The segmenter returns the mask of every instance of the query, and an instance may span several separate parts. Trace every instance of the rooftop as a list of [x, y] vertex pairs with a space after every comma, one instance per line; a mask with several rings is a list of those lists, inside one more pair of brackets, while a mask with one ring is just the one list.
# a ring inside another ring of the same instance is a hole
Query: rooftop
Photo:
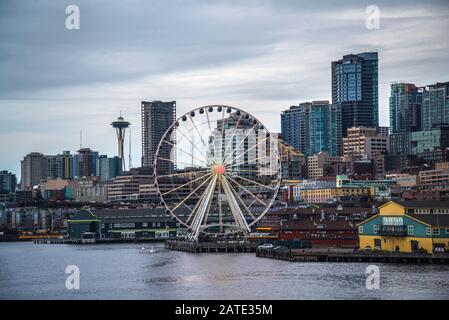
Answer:
[[416, 219], [426, 223], [432, 226], [449, 226], [449, 214], [410, 214], [409, 216]]
[[449, 201], [393, 201], [396, 203], [404, 207], [404, 208], [417, 209], [425, 209], [444, 208], [449, 208]]

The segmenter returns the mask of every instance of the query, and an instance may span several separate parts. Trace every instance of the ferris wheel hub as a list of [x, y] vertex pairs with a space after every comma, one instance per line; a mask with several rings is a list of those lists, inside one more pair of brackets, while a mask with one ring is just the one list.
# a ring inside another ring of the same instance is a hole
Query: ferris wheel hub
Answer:
[[219, 175], [223, 175], [225, 172], [225, 166], [222, 164], [217, 164], [215, 165], [214, 165], [213, 169], [215, 174]]

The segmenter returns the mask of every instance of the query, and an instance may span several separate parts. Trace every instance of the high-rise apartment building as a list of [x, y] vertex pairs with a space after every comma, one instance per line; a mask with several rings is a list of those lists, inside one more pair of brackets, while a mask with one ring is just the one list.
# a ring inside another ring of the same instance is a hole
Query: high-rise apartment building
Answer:
[[21, 190], [28, 190], [39, 184], [41, 180], [47, 178], [47, 160], [45, 156], [41, 153], [36, 152], [32, 152], [24, 157], [24, 158], [21, 162]]
[[390, 107], [390, 127], [391, 133], [410, 132], [421, 130], [421, 109], [423, 92], [422, 88], [417, 87], [413, 84], [407, 83], [393, 83], [391, 86], [391, 93], [389, 101]]
[[437, 83], [433, 85], [428, 85], [425, 89], [423, 93], [422, 102], [422, 130], [428, 131], [432, 129], [433, 127], [445, 124], [445, 125], [449, 125], [449, 82], [445, 82], [443, 83]]
[[377, 52], [364, 52], [364, 53], [344, 55], [342, 59], [331, 62], [332, 74], [332, 104], [341, 104], [342, 123], [341, 127], [343, 137], [346, 136], [348, 128], [355, 126], [378, 127], [378, 56]]
[[341, 110], [339, 105], [329, 104], [329, 101], [314, 101], [299, 104], [299, 106], [292, 106], [289, 110], [285, 110], [281, 115], [281, 131], [285, 141], [301, 152], [308, 156], [324, 151], [334, 156], [341, 154]]
[[405, 156], [411, 154], [410, 133], [412, 132], [421, 130], [421, 110], [423, 90], [413, 84], [407, 83], [393, 83], [391, 86], [391, 92], [389, 101], [390, 117], [390, 152], [395, 155]]
[[303, 147], [305, 142], [300, 140], [302, 139], [301, 130], [301, 125], [300, 127], [301, 119], [301, 114], [302, 112], [300, 106], [292, 106], [286, 110], [281, 113], [281, 131], [284, 142], [285, 141], [298, 150], [305, 152], [305, 150], [301, 150], [301, 147]]
[[101, 179], [102, 182], [109, 181], [118, 176], [122, 174], [122, 159], [117, 156], [109, 158], [107, 155], [100, 155], [97, 159], [96, 166], [96, 170], [97, 174]]
[[70, 153], [70, 151], [63, 151], [62, 155], [63, 167], [63, 174], [61, 178], [66, 179], [70, 179], [74, 177], [73, 172], [73, 157]]
[[449, 148], [449, 125], [440, 125], [437, 127], [435, 127], [430, 130], [413, 132], [410, 135], [411, 150], [411, 154], [423, 157], [426, 152], [430, 152], [440, 148], [444, 149]]
[[97, 176], [97, 160], [99, 156], [99, 153], [88, 148], [81, 148], [78, 152], [76, 164], [77, 168], [77, 175], [75, 176], [82, 177], [93, 176]]
[[[153, 167], [155, 155], [160, 141], [168, 128], [176, 121], [176, 101], [165, 102], [159, 101], [153, 101], [151, 102], [141, 101], [141, 115], [142, 137], [142, 167]], [[172, 171], [174, 167], [173, 163], [166, 161], [161, 161], [158, 165], [159, 173]], [[167, 144], [161, 147], [160, 156], [164, 158], [170, 159], [172, 147]]]
[[15, 192], [17, 183], [16, 175], [5, 170], [1, 170], [3, 171], [0, 171], [0, 193], [10, 193]]
[[49, 179], [53, 179], [62, 178], [64, 175], [64, 157], [61, 155], [46, 155], [47, 165], [47, 177], [45, 177]]

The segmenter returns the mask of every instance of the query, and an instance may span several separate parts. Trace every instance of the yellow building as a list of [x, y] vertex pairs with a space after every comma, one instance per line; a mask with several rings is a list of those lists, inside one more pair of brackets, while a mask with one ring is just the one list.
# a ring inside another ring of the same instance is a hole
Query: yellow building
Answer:
[[[421, 202], [397, 202], [391, 201], [379, 207], [379, 214], [376, 215], [364, 221], [358, 225], [359, 239], [359, 245], [361, 249], [369, 249], [383, 251], [391, 251], [410, 252], [425, 251], [429, 253], [449, 251], [449, 214], [441, 213], [413, 213], [418, 211], [423, 207], [429, 207], [432, 203], [428, 203], [425, 205]], [[445, 208], [449, 208], [449, 202], [433, 203], [434, 208], [430, 212], [445, 212]]]
[[344, 197], [351, 197], [370, 196], [370, 188], [352, 187], [340, 187], [338, 188], [328, 188], [306, 189], [301, 189], [300, 194], [301, 200], [307, 203], [325, 203], [333, 201], [337, 201]]

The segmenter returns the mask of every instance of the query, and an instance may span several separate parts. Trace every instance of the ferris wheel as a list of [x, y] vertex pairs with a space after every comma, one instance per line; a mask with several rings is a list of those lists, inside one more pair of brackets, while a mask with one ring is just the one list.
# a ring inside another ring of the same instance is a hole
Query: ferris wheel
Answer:
[[281, 165], [277, 139], [255, 117], [240, 109], [228, 106], [212, 105], [194, 109], [178, 118], [165, 133], [159, 143], [154, 160], [154, 170], [155, 186], [162, 205], [182, 225], [188, 229], [189, 238], [196, 240], [201, 233], [214, 233], [221, 234], [233, 232], [241, 232], [248, 234], [253, 226], [266, 214], [276, 199], [280, 187], [281, 177]]

